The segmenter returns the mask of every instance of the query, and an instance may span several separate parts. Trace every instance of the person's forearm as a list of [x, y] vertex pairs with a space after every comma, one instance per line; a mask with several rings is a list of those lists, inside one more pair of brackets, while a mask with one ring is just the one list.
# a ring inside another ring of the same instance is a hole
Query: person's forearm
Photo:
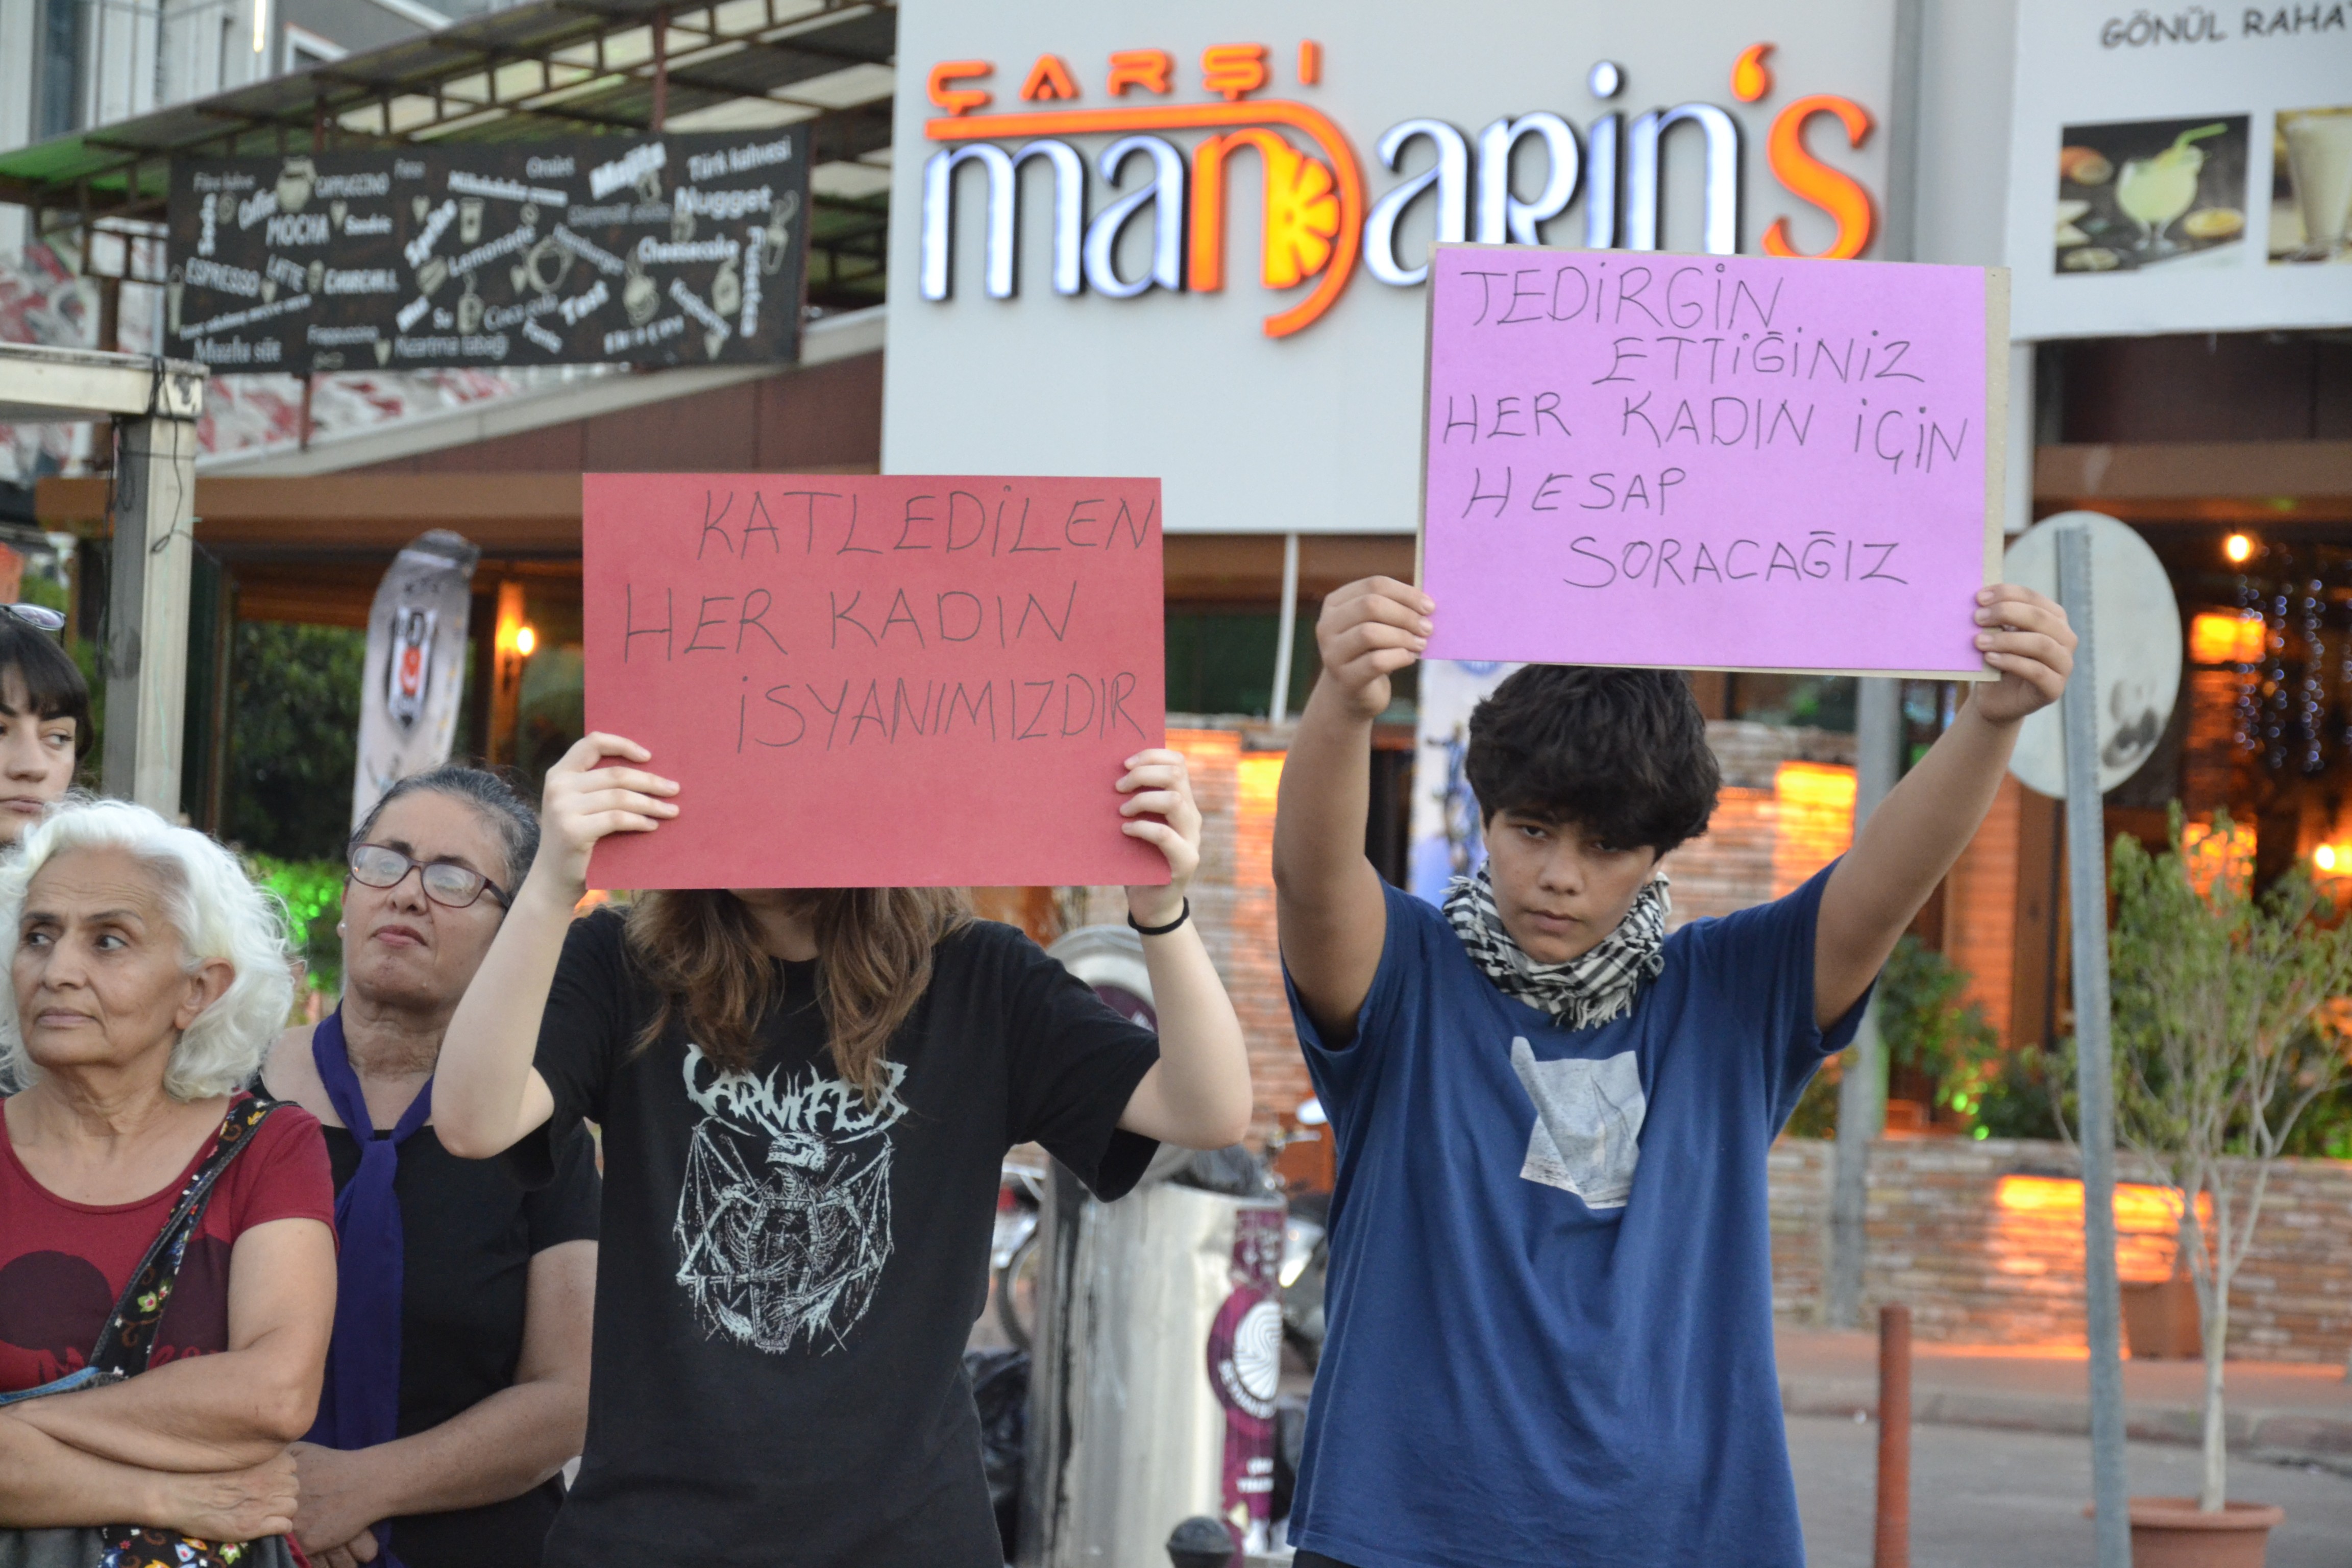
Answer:
[[0, 1414], [0, 1526], [26, 1529], [89, 1526], [130, 1521], [143, 1523], [159, 1522], [158, 1477], [152, 1471], [103, 1458], [60, 1440], [22, 1418], [23, 1412], [49, 1401], [31, 1401]]
[[1952, 725], [1872, 814], [1853, 848], [1853, 905], [1861, 920], [1874, 928], [1900, 928], [1908, 923], [1974, 837], [1996, 795], [2016, 740], [2018, 725], [1987, 722], [1971, 702], [1963, 706]]
[[572, 919], [572, 901], [541, 866], [533, 868], [449, 1022], [436, 1068], [433, 1111], [436, 1135], [444, 1147], [464, 1158], [489, 1158], [512, 1145], [537, 1123], [526, 1111], [533, 1059], [545, 1005]]
[[552, 1380], [516, 1384], [495, 1393], [444, 1424], [364, 1451], [383, 1519], [479, 1507], [516, 1497], [550, 1479], [582, 1450], [586, 1423], [587, 1392], [584, 1385]]
[[58, 1441], [97, 1458], [146, 1469], [176, 1472], [210, 1472], [247, 1468], [269, 1459], [307, 1430], [314, 1416], [320, 1385], [315, 1373], [305, 1380], [266, 1343], [244, 1350], [185, 1357], [108, 1386], [26, 1402], [11, 1409], [13, 1416]]
[[1273, 876], [1286, 911], [1304, 912], [1361, 895], [1360, 868], [1368, 867], [1364, 847], [1370, 799], [1371, 720], [1351, 712], [1328, 675], [1319, 677], [1301, 716], [1285, 762], [1279, 787], [1273, 849]]
[[1236, 1013], [1207, 952], [1195, 918], [1166, 936], [1144, 938], [1142, 945], [1151, 982], [1160, 1044], [1159, 1072], [1161, 1098], [1177, 1135], [1169, 1140], [1192, 1147], [1216, 1148], [1238, 1142], [1247, 1130], [1254, 1108], [1246, 1045]]

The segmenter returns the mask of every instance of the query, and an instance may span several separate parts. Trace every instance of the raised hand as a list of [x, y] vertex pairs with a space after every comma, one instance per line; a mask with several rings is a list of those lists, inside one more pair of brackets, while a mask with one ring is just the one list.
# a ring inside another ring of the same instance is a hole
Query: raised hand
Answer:
[[1167, 858], [1171, 879], [1166, 886], [1130, 886], [1128, 889], [1130, 912], [1138, 924], [1159, 927], [1177, 918], [1182, 908], [1187, 888], [1199, 865], [1202, 820], [1191, 786], [1187, 761], [1181, 752], [1152, 748], [1127, 759], [1127, 771], [1115, 786], [1129, 797], [1121, 803], [1122, 833], [1157, 846]]
[[572, 747], [546, 775], [541, 813], [542, 841], [531, 877], [536, 881], [544, 873], [557, 879], [557, 889], [573, 902], [585, 892], [589, 857], [598, 839], [617, 832], [649, 832], [677, 813], [678, 806], [667, 797], [678, 794], [677, 783], [638, 767], [605, 765], [607, 758], [644, 764], [653, 753], [631, 740], [602, 732], [590, 732]]
[[296, 1461], [290, 1455], [283, 1453], [247, 1470], [209, 1473], [155, 1473], [160, 1493], [142, 1521], [154, 1527], [215, 1542], [249, 1542], [291, 1531], [298, 1491]]
[[1325, 682], [1329, 682], [1349, 712], [1360, 719], [1375, 718], [1389, 706], [1391, 695], [1390, 675], [1417, 660], [1427, 645], [1434, 601], [1411, 585], [1383, 575], [1347, 584], [1326, 598], [1318, 620], [1317, 636]]
[[1990, 666], [2000, 672], [1998, 681], [1978, 684], [1972, 700], [1980, 717], [1995, 723], [2013, 723], [2059, 699], [2071, 672], [2077, 639], [2062, 607], [2045, 595], [2018, 584], [2000, 584], [1979, 590], [1975, 617], [1979, 629], [1976, 643]]

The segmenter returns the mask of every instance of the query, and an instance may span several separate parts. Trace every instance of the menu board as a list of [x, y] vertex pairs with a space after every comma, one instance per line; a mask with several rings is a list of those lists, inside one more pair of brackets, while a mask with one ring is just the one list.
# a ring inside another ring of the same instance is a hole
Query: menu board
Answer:
[[2018, 7], [2007, 248], [2014, 278], [2012, 329], [2019, 339], [2118, 334], [2336, 328], [2352, 323], [2352, 6], [2339, 3], [2147, 12], [2086, 0], [2042, 0]]
[[797, 356], [808, 189], [806, 134], [797, 127], [743, 133], [584, 138], [498, 144], [450, 144], [173, 163], [169, 208], [171, 258], [165, 303], [169, 353], [209, 364], [215, 374], [604, 363], [668, 365], [790, 361]]

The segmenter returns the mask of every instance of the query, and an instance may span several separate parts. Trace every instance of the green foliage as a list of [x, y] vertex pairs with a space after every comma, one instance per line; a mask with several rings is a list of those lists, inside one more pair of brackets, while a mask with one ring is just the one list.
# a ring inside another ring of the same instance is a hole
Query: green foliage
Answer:
[[[2256, 897], [2232, 875], [2197, 877], [2181, 846], [2182, 816], [2177, 803], [2171, 813], [2171, 849], [2153, 858], [2129, 835], [2116, 839], [2109, 868], [2119, 913], [2110, 938], [2116, 1121], [2118, 1138], [2174, 1189], [2203, 1323], [2208, 1375], [2201, 1509], [2221, 1509], [2225, 1490], [2221, 1361], [2227, 1341], [2230, 1287], [2260, 1223], [2269, 1173], [2305, 1112], [2346, 1079], [2345, 1047], [2322, 1014], [2328, 1003], [2352, 990], [2352, 923], [2328, 928], [2334, 912], [2299, 867]], [[2200, 1200], [2210, 1200], [2210, 1235], [2200, 1215]], [[2217, 816], [2213, 833], [2226, 840], [2231, 824]]]
[[[2046, 1114], [2037, 1131], [2024, 1133], [1986, 1132], [1979, 1118], [1987, 1096], [2003, 1092], [2003, 1076], [2018, 1053], [2004, 1053], [1979, 1004], [1965, 995], [1969, 976], [1940, 952], [1906, 934], [1883, 968], [1875, 993], [1879, 1032], [1891, 1063], [1931, 1076], [1937, 1083], [1936, 1104], [1955, 1112], [1977, 1136], [2049, 1136]], [[1850, 1056], [1828, 1061], [1808, 1085], [1787, 1125], [1789, 1136], [1826, 1138], [1835, 1136], [1840, 1079]]]
[[357, 629], [247, 621], [236, 626], [233, 656], [230, 790], [223, 836], [256, 853], [293, 860], [339, 859], [348, 837], [366, 635]]
[[2218, 1174], [2218, 1162], [2231, 1156], [2263, 1162], [2278, 1156], [2303, 1113], [2346, 1081], [2345, 1047], [2321, 1016], [2327, 1002], [2352, 990], [2352, 924], [2327, 929], [2334, 912], [2300, 867], [2256, 898], [2232, 877], [2213, 877], [2200, 889], [2179, 848], [2180, 813], [2174, 807], [2172, 850], [2152, 857], [2129, 836], [2116, 840], [2110, 868], [2119, 912], [2111, 941], [2114, 1035], [2119, 1135], [2193, 1192]]
[[1827, 1059], [1809, 1081], [1783, 1130], [1787, 1137], [1834, 1139], [1843, 1071], [1850, 1058], [1849, 1053]]
[[[2062, 1111], [2071, 1116], [2073, 1106], [2071, 1042], [2064, 1042], [2059, 1050], [2044, 1051], [2029, 1046], [2002, 1053], [1998, 1067], [1975, 1097], [1973, 1136], [2007, 1139], [2049, 1139], [2068, 1137], [2068, 1125], [2060, 1120]], [[2058, 1100], [2053, 1103], [2053, 1084], [2058, 1087]]]
[[1943, 955], [1907, 933], [1900, 940], [1881, 973], [1877, 996], [1879, 1030], [1891, 1063], [1932, 1076], [1937, 1083], [1936, 1104], [1971, 1118], [1985, 1085], [1998, 1075], [2002, 1056], [1997, 1033], [1976, 1001], [1964, 995], [1969, 977]]
[[341, 897], [346, 869], [341, 858], [292, 861], [254, 853], [246, 858], [256, 879], [286, 901], [297, 945], [307, 966], [309, 988], [335, 994], [341, 989], [342, 942], [335, 929], [341, 913]]

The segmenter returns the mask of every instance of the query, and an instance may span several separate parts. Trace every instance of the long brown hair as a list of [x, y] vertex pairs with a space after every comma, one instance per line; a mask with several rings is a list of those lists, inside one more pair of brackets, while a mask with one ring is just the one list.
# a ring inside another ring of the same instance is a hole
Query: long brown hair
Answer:
[[[818, 949], [817, 996], [827, 1022], [835, 1072], [872, 1104], [886, 1087], [884, 1064], [891, 1037], [931, 982], [934, 945], [973, 918], [968, 896], [960, 889], [878, 888], [810, 890], [803, 896]], [[760, 1053], [755, 1027], [775, 1000], [776, 973], [751, 909], [724, 889], [641, 892], [625, 915], [627, 945], [661, 994], [661, 1005], [635, 1043], [639, 1052], [650, 1046], [677, 1016], [708, 1059], [725, 1071], [748, 1071]]]

